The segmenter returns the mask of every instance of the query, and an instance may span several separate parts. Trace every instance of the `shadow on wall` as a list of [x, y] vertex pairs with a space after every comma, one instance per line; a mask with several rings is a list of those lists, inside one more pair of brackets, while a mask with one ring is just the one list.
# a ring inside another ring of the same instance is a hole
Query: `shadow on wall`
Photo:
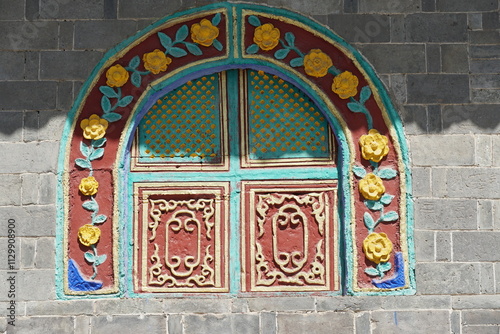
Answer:
[[[255, 0], [250, 2], [288, 8], [313, 17], [343, 37], [363, 54], [373, 66], [386, 86], [409, 134], [439, 133], [443, 132], [466, 133], [483, 128], [485, 133], [497, 132], [500, 122], [494, 97], [479, 102], [475, 97], [482, 86], [473, 84], [486, 76], [470, 75], [474, 69], [469, 58], [468, 44], [473, 42], [472, 34], [492, 31], [478, 31], [482, 24], [467, 21], [467, 14], [453, 15], [445, 13], [423, 13], [412, 1], [396, 0], [375, 6], [363, 0], [316, 0], [305, 2], [301, 0]], [[61, 132], [65, 114], [69, 111], [84, 81], [101, 58], [103, 52], [160, 18], [175, 12], [220, 1], [200, 0], [162, 0], [128, 1], [104, 0], [100, 2], [53, 0], [45, 2], [29, 2], [19, 20], [14, 22], [0, 40], [6, 47], [0, 58], [0, 81], [0, 94], [0, 108], [3, 112], [0, 133], [9, 136], [22, 128], [26, 132], [41, 131], [56, 139]], [[451, 53], [445, 43], [460, 43]], [[494, 89], [489, 89], [485, 94], [500, 94]], [[19, 75], [18, 67], [24, 68], [23, 74]], [[497, 45], [500, 34], [496, 31]], [[423, 19], [427, 20], [425, 25], [420, 24]], [[14, 110], [24, 110], [24, 112], [9, 112]], [[407, 13], [395, 15], [390, 13]]]

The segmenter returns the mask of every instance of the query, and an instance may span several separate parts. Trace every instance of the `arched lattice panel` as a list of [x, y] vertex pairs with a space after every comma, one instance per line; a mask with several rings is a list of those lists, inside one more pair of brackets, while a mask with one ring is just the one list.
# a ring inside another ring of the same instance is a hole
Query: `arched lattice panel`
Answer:
[[[133, 265], [134, 245], [130, 218], [134, 213], [128, 202], [132, 195], [128, 189], [129, 154], [136, 129], [142, 118], [159, 100], [175, 89], [205, 76], [237, 69], [250, 69], [257, 73], [268, 73], [293, 85], [298, 100], [302, 93], [322, 114], [333, 131], [338, 146], [336, 166], [322, 166], [324, 170], [334, 169], [337, 197], [326, 205], [334, 206], [338, 221], [338, 250], [320, 249], [334, 253], [341, 286], [329, 290], [335, 293], [364, 294], [406, 294], [414, 292], [411, 186], [407, 148], [401, 123], [387, 93], [375, 73], [358, 52], [331, 31], [311, 20], [295, 13], [269, 7], [246, 4], [220, 3], [184, 12], [161, 20], [109, 51], [93, 72], [82, 89], [69, 115], [62, 141], [59, 164], [57, 284], [59, 297], [132, 293], [130, 281], [136, 270]], [[250, 144], [247, 163], [267, 157], [266, 152], [253, 150]], [[218, 184], [207, 187], [207, 196], [218, 196], [226, 191], [224, 185]], [[243, 237], [232, 229], [228, 243], [234, 245], [240, 243]], [[232, 282], [231, 288], [223, 291], [238, 294], [245, 290]], [[239, 104], [231, 94], [227, 94], [228, 105]], [[257, 78], [254, 84], [269, 85]], [[241, 264], [231, 268], [242, 272]], [[244, 185], [253, 192], [252, 183]]]

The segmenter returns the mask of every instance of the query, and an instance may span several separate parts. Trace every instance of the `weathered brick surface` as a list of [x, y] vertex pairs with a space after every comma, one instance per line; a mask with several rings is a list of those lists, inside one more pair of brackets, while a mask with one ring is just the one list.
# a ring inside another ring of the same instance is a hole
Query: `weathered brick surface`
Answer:
[[446, 311], [434, 311], [413, 311], [379, 312], [373, 312], [371, 320], [374, 325], [373, 333], [381, 334], [386, 333], [450, 333], [450, 324], [449, 313]]
[[116, 315], [114, 316], [96, 316], [91, 318], [91, 330], [93, 334], [106, 334], [113, 333], [134, 334], [143, 332], [146, 328], [148, 334], [162, 334], [166, 332], [166, 317], [159, 315], [151, 315], [147, 316], [141, 315]]
[[75, 49], [93, 50], [98, 49], [102, 49], [106, 50], [114, 46], [137, 32], [137, 25], [135, 21], [129, 20], [120, 20], [118, 21], [106, 20], [100, 21], [77, 21], [75, 24]]

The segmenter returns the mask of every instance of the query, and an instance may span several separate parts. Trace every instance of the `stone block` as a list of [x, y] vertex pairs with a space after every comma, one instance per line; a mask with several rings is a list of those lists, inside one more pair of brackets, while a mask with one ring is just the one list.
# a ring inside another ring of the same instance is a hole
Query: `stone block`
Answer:
[[349, 42], [352, 43], [382, 43], [390, 41], [390, 18], [386, 15], [352, 14], [335, 14], [329, 16], [328, 21], [331, 28], [338, 34]]
[[380, 297], [376, 296], [362, 297], [358, 296], [354, 297], [348, 296], [337, 296], [333, 297], [316, 297], [316, 309], [318, 312], [329, 311], [355, 311], [353, 312], [375, 310], [380, 308], [381, 302]]
[[415, 166], [470, 166], [475, 164], [475, 144], [474, 137], [470, 135], [429, 135], [425, 136], [410, 136], [410, 143], [412, 159]]
[[5, 46], [2, 48], [16, 51], [23, 50], [34, 50], [43, 49], [48, 50], [53, 49], [57, 49], [58, 45], [58, 26], [57, 22], [48, 22], [12, 21], [0, 21], [0, 31], [3, 31], [0, 35], [0, 45]]
[[461, 331], [461, 312], [459, 311], [452, 311], [450, 317], [451, 333], [460, 333]]
[[175, 314], [173, 315], [169, 315], [168, 318], [168, 333], [172, 333], [176, 334], [177, 333], [183, 333], [183, 326], [182, 319], [183, 321], [183, 316], [179, 314]]
[[[13, 218], [16, 222], [16, 235], [20, 237], [27, 236], [55, 236], [55, 206], [17, 206], [15, 207], [0, 207], [0, 217], [1, 221], [7, 221]], [[7, 234], [5, 229], [0, 229], [0, 236], [6, 236]]]
[[55, 51], [41, 52], [41, 68], [40, 75], [42, 79], [55, 80], [83, 80], [87, 78], [91, 71], [102, 57], [101, 52], [89, 51], [67, 51], [63, 52]]
[[500, 89], [472, 89], [471, 92], [471, 102], [476, 103], [496, 103], [496, 102], [500, 101]]
[[500, 325], [500, 310], [463, 310], [462, 313], [462, 321], [464, 325]]
[[35, 267], [41, 269], [55, 269], [55, 238], [42, 237], [37, 239], [35, 263]]
[[348, 333], [350, 334], [354, 332], [354, 312], [322, 312], [320, 313], [303, 314], [289, 313], [279, 313], [277, 316], [277, 321], [278, 333], [297, 334], [309, 333], [309, 332], [317, 334], [331, 334], [333, 329], [336, 334]]
[[413, 196], [417, 198], [420, 197], [431, 197], [432, 193], [431, 188], [431, 168], [423, 167], [412, 167], [412, 176]]
[[143, 305], [143, 299], [133, 299], [125, 298], [123, 299], [107, 299], [99, 300], [95, 301], [95, 313], [98, 315], [103, 315], [126, 314], [144, 314]]
[[472, 1], [464, 0], [436, 0], [436, 5], [437, 11], [444, 12], [468, 12], [466, 11], [475, 12], [483, 11], [498, 10], [498, 4], [496, 1], [488, 0], [476, 0]]
[[408, 103], [421, 103], [425, 104], [432, 103], [467, 103], [469, 100], [469, 82], [468, 75], [456, 74], [411, 74], [407, 76], [408, 94]]
[[427, 111], [424, 105], [405, 105], [399, 109], [403, 124], [405, 129], [405, 133], [409, 135], [416, 135], [423, 134], [427, 133]]
[[13, 0], [3, 0], [0, 4], [0, 20], [23, 20], [25, 14], [24, 3], [23, 1]]
[[447, 176], [448, 188], [448, 195], [451, 197], [474, 198], [491, 198], [493, 194], [497, 194], [497, 192], [500, 187], [500, 168], [453, 168], [448, 170]]
[[474, 30], [481, 30], [482, 28], [482, 14], [480, 13], [469, 13], [467, 14], [468, 18], [468, 25], [469, 29]]
[[477, 134], [484, 133], [497, 134], [500, 130], [500, 119], [498, 116], [498, 104], [466, 104], [464, 105], [445, 105], [442, 110], [443, 126], [444, 133], [473, 133]]
[[[21, 80], [24, 78], [25, 66], [25, 52], [14, 52], [0, 51], [0, 64], [4, 64], [0, 68], [0, 80]], [[1, 8], [2, 4], [0, 4], [0, 14], [2, 9]]]
[[475, 161], [476, 165], [483, 166], [492, 166], [492, 136], [486, 135], [476, 135], [475, 152]]
[[425, 71], [425, 49], [424, 45], [387, 44], [367, 44], [358, 46], [359, 51], [366, 57], [375, 68], [378, 73], [420, 73]]
[[483, 29], [487, 30], [492, 29], [499, 29], [500, 27], [500, 15], [497, 9], [495, 11], [484, 13], [482, 13], [482, 25]]
[[161, 0], [142, 0], [138, 1], [120, 1], [118, 4], [118, 18], [157, 18], [165, 16], [170, 14], [179, 10], [181, 6], [181, 0], [177, 0], [171, 1], [166, 2]]
[[432, 296], [425, 296], [418, 295], [414, 296], [381, 296], [381, 304], [379, 309], [396, 311], [401, 310], [420, 310], [418, 309], [426, 310], [430, 309], [443, 310], [448, 310], [451, 306], [451, 298], [448, 296], [440, 296], [436, 295]]
[[406, 42], [429, 42], [433, 43], [460, 42], [467, 42], [467, 14], [422, 13], [417, 14], [411, 14], [406, 17], [406, 26], [407, 30], [406, 37]]
[[[14, 263], [12, 264], [12, 258], [9, 259], [7, 255], [9, 247], [9, 239], [6, 237], [0, 237], [0, 252], [2, 252], [4, 260], [0, 265], [0, 270], [7, 270], [11, 269], [10, 265], [14, 265], [14, 269], [18, 269], [20, 266], [22, 252], [20, 252], [22, 240], [24, 239], [20, 238], [14, 238], [14, 249], [16, 253], [15, 256]], [[7, 230], [7, 220], [4, 225]]]
[[500, 56], [500, 45], [472, 45], [469, 50], [471, 58], [499, 58]]
[[424, 231], [416, 230], [414, 234], [415, 242], [415, 247], [416, 257], [417, 261], [422, 262], [433, 262], [435, 259], [435, 243], [434, 239], [435, 237], [435, 233], [431, 231]]
[[92, 319], [88, 316], [76, 316], [74, 319], [75, 323], [75, 327], [74, 334], [91, 334], [90, 319]]
[[478, 217], [479, 229], [484, 230], [490, 230], [494, 228], [494, 216], [493, 214], [494, 210], [493, 201], [485, 200], [480, 200], [478, 203]]
[[[38, 128], [38, 132], [37, 139], [41, 141], [60, 141], [64, 128], [67, 116], [67, 111], [44, 111], [39, 113]], [[69, 83], [68, 81], [64, 83]]]
[[441, 60], [442, 72], [447, 73], [469, 73], [468, 50], [468, 44], [445, 44], [441, 46]]
[[[73, 82], [69, 81], [63, 81], [58, 83], [57, 88], [57, 103], [56, 108], [63, 111], [66, 116], [66, 113], [71, 107], [73, 103]], [[56, 134], [52, 134], [52, 136], [56, 136], [59, 140], [61, 134], [57, 133]]]
[[19, 238], [20, 242], [20, 246], [18, 243], [18, 247], [20, 248], [20, 266], [15, 268], [28, 269], [34, 268], [35, 264], [36, 248], [36, 238]]
[[372, 312], [372, 333], [375, 334], [398, 333], [450, 333], [450, 321], [448, 311], [441, 311], [433, 310], [431, 311], [406, 311], [384, 312]]
[[500, 74], [480, 74], [478, 75], [472, 75], [470, 76], [471, 82], [471, 88], [475, 89], [476, 88], [500, 88]]
[[439, 133], [439, 135], [442, 131], [442, 127], [441, 106], [439, 105], [428, 105], [427, 108], [428, 123], [427, 132], [430, 134], [435, 134]]
[[54, 270], [38, 269], [30, 270], [19, 271], [17, 277], [17, 300], [24, 301], [32, 301], [51, 300], [55, 299], [55, 277]]
[[21, 192], [22, 188], [21, 187], [22, 181], [20, 175], [12, 175], [6, 174], [2, 176], [2, 182], [0, 182], [0, 206], [19, 205], [21, 204]]
[[500, 73], [500, 59], [472, 59], [470, 62], [470, 72], [473, 73], [484, 73], [488, 74], [493, 73]]
[[439, 44], [427, 44], [426, 43], [425, 48], [427, 59], [427, 72], [430, 73], [439, 73], [441, 70], [441, 50]]
[[355, 322], [356, 334], [362, 334], [369, 333], [371, 332], [371, 328], [370, 313], [366, 312], [364, 312], [356, 314], [355, 318]]
[[135, 21], [129, 20], [103, 20], [99, 21], [94, 20], [90, 21], [79, 21], [75, 22], [75, 35], [74, 37], [75, 49], [80, 49], [91, 50], [102, 49], [107, 50], [129, 37], [133, 35], [137, 32], [137, 25]]
[[420, 3], [410, 0], [390, 1], [377, 1], [363, 0], [359, 0], [359, 13], [412, 13], [420, 11]]
[[0, 142], [14, 142], [22, 140], [23, 122], [23, 113], [19, 111], [20, 112], [0, 112], [0, 120], [1, 118], [0, 127]]
[[500, 166], [500, 136], [493, 136], [492, 139], [492, 157], [493, 165], [496, 166]]
[[[500, 277], [500, 263], [495, 263], [494, 266], [494, 270], [495, 276], [496, 278]], [[495, 292], [498, 293], [500, 292], [500, 279], [496, 279], [495, 286]]]
[[417, 199], [415, 202], [415, 215], [416, 229], [435, 230], [477, 229], [477, 202], [474, 200], [458, 199]]
[[105, 0], [60, 0], [56, 1], [46, 0], [40, 0], [40, 17], [44, 19], [100, 19], [104, 18], [104, 4]]
[[55, 203], [56, 194], [57, 188], [57, 184], [56, 175], [52, 173], [45, 174], [39, 174], [39, 204], [51, 204]]
[[164, 311], [167, 313], [226, 313], [231, 312], [231, 299], [201, 299], [164, 299]]
[[218, 315], [208, 314], [203, 315], [184, 315], [184, 333], [210, 334], [214, 333], [227, 334], [235, 333], [242, 334], [251, 334], [259, 332], [259, 318], [258, 314], [222, 314]]
[[500, 232], [493, 232], [490, 231], [486, 232], [453, 232], [453, 257], [454, 261], [466, 262], [495, 261], [500, 261], [500, 254], [497, 249], [498, 241], [500, 236]]
[[463, 326], [461, 332], [459, 333], [464, 334], [498, 334], [500, 331], [500, 327], [496, 326]]
[[434, 12], [436, 9], [436, 0], [421, 0], [422, 6], [422, 11], [425, 12]]
[[304, 311], [308, 310], [311, 311], [315, 309], [314, 301], [312, 298], [304, 297], [275, 297], [273, 298], [252, 298], [248, 299], [248, 305], [250, 312], [271, 311]]
[[39, 78], [39, 73], [40, 53], [38, 52], [25, 52], [25, 69], [24, 74], [25, 72], [24, 79], [27, 80], [38, 80]]
[[260, 333], [263, 334], [276, 334], [276, 313], [272, 312], [261, 312], [260, 315]]
[[418, 263], [416, 270], [417, 284], [420, 295], [433, 295], [437, 294], [442, 295], [448, 294], [452, 295], [469, 294], [478, 294], [480, 290], [479, 288], [480, 282], [480, 264], [476, 263]]
[[358, 5], [358, 0], [344, 0], [344, 13], [357, 13], [358, 11], [359, 3]]
[[248, 299], [244, 298], [236, 298], [232, 300], [231, 311], [233, 313], [247, 313], [249, 312], [248, 303]]
[[[406, 75], [400, 74], [391, 74], [390, 77], [389, 92], [393, 94], [392, 95], [394, 100], [401, 105], [405, 105], [407, 101], [407, 92], [406, 79]], [[387, 83], [385, 82], [385, 83], [387, 87]]]
[[436, 261], [443, 262], [449, 262], [452, 260], [452, 256], [451, 243], [452, 239], [451, 232], [438, 232], [440, 231], [436, 232]]
[[[0, 154], [3, 158], [0, 162], [0, 173], [16, 173], [39, 172], [54, 172], [56, 168], [59, 142], [34, 142], [32, 143], [6, 144], [0, 145]], [[36, 151], [36, 155], [32, 153]], [[11, 194], [5, 194], [9, 196]]]
[[[343, 4], [341, 0], [332, 0], [328, 1], [316, 0], [310, 0], [306, 2], [299, 0], [286, 1], [286, 7], [306, 15], [310, 15], [331, 14], [343, 12], [342, 11]], [[280, 5], [284, 4], [282, 1]]]
[[446, 180], [447, 172], [447, 168], [432, 168], [431, 171], [431, 177], [432, 195], [435, 197], [445, 197], [447, 193], [447, 184]]
[[500, 32], [496, 30], [486, 30], [484, 31], [473, 31], [469, 32], [469, 36], [470, 44], [496, 44], [500, 43]]
[[166, 333], [166, 319], [164, 315], [146, 315], [142, 314], [140, 315], [119, 315], [95, 316], [91, 318], [91, 328], [93, 334], [107, 334], [111, 333], [130, 334], [144, 333], [145, 328], [148, 334], [162, 334]]
[[34, 141], [38, 141], [39, 114], [41, 112], [35, 111], [28, 111], [24, 113], [23, 137], [23, 141], [26, 142]]
[[391, 18], [391, 24], [390, 28], [391, 42], [394, 43], [404, 43], [405, 39], [405, 22], [404, 15], [392, 15]]
[[52, 300], [50, 301], [30, 301], [26, 302], [26, 316], [36, 316], [59, 315], [92, 315], [93, 311], [93, 301], [91, 300], [57, 301]]
[[38, 204], [38, 174], [21, 174], [22, 188], [22, 204], [25, 205]]
[[74, 322], [72, 317], [58, 317], [17, 317], [15, 322], [16, 326], [8, 326], [8, 334], [17, 334], [15, 333], [24, 334], [56, 333], [73, 333], [74, 326]]
[[11, 81], [5, 82], [0, 82], [0, 90], [2, 93], [2, 97], [0, 100], [0, 110], [33, 110], [54, 109], [56, 105], [56, 82], [26, 81]]
[[61, 50], [72, 50], [74, 46], [74, 27], [75, 23], [71, 21], [61, 21], [63, 22], [59, 22], [59, 44], [58, 48]]
[[493, 263], [482, 263], [480, 268], [481, 272], [480, 279], [480, 293], [483, 294], [491, 294], [495, 292], [495, 278], [494, 267]]

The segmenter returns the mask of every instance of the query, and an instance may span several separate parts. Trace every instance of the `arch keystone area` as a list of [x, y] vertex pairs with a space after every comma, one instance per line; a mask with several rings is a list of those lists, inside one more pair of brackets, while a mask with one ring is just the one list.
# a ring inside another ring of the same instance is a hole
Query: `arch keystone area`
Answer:
[[119, 295], [126, 293], [131, 253], [130, 236], [124, 218], [128, 216], [123, 179], [129, 169], [124, 162], [139, 120], [159, 98], [188, 81], [206, 75], [232, 69], [250, 69], [267, 71], [291, 82], [302, 90], [317, 104], [332, 127], [338, 144], [338, 208], [341, 237], [339, 255], [343, 274], [341, 292], [357, 295], [384, 294], [411, 294], [415, 292], [413, 243], [413, 214], [408, 150], [401, 122], [385, 89], [373, 69], [359, 53], [329, 29], [299, 14], [276, 8], [248, 4], [218, 3], [169, 16], [157, 22], [110, 50], [98, 64], [82, 88], [68, 116], [61, 143], [58, 168], [57, 291], [60, 298]]

